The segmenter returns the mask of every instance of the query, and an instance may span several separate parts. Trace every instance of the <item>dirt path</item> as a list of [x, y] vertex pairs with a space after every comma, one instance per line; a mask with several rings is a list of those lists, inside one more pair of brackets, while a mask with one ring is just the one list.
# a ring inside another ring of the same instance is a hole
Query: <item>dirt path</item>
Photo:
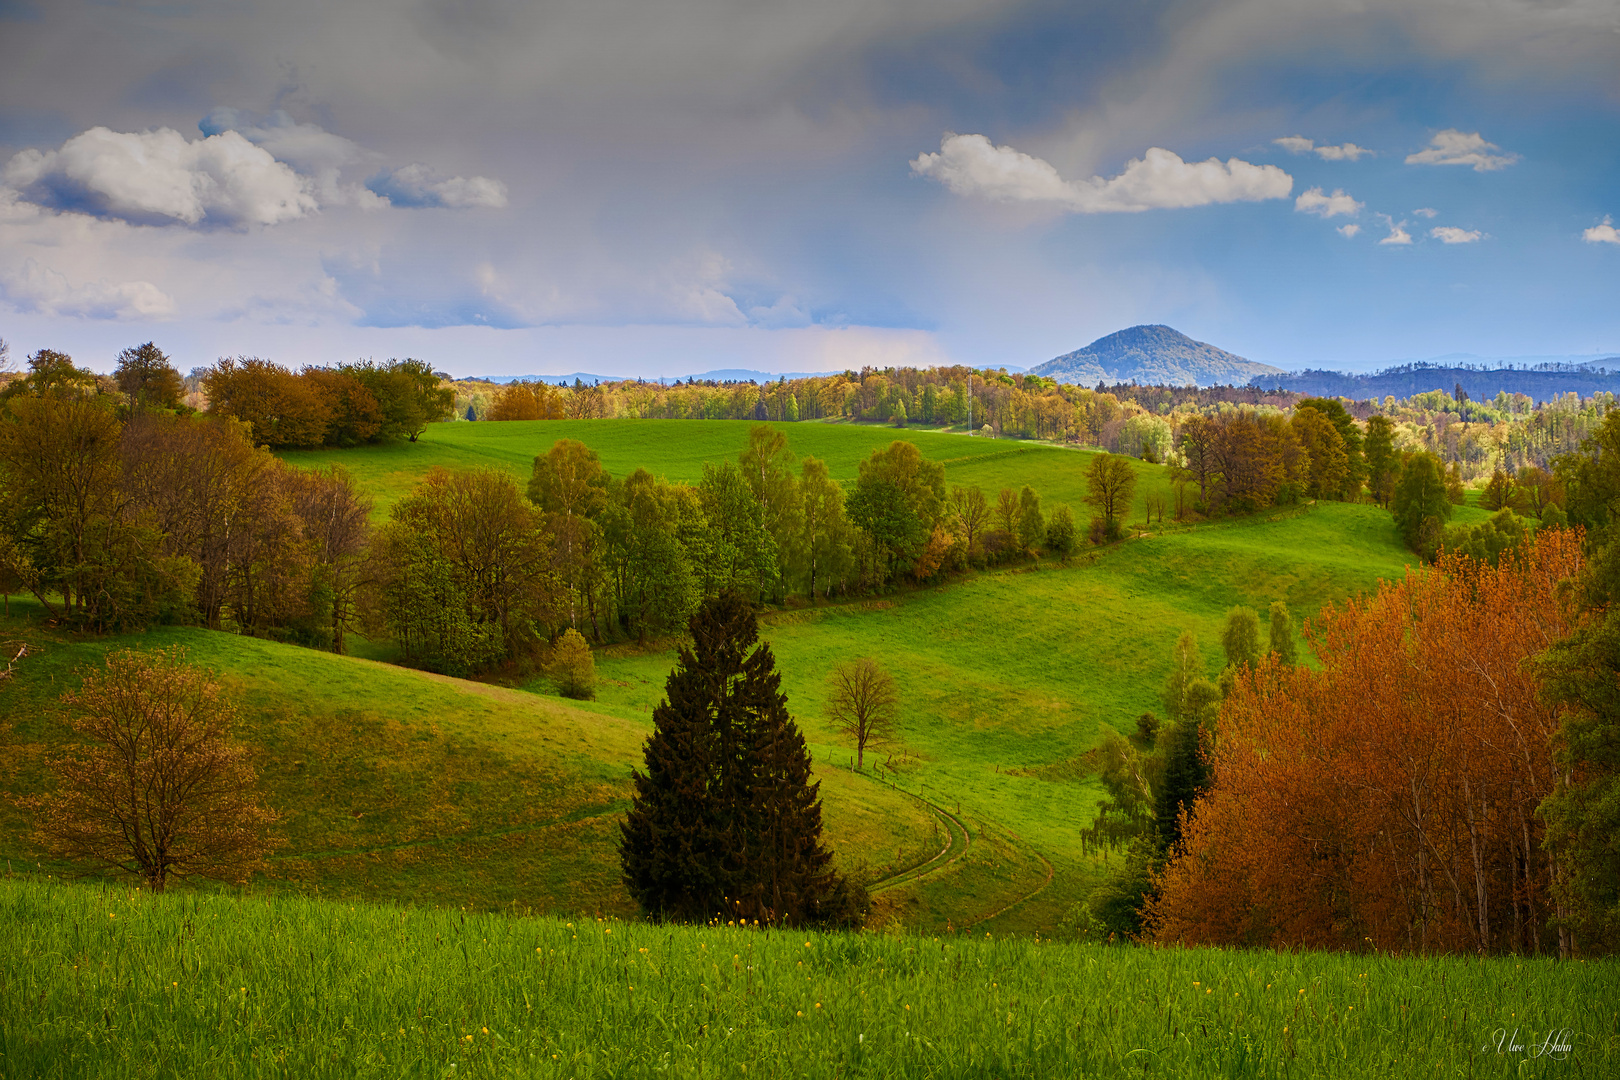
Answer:
[[971, 845], [971, 834], [965, 824], [958, 816], [920, 796], [904, 793], [932, 811], [945, 827], [947, 842], [939, 852], [924, 862], [891, 875], [868, 886], [867, 891], [873, 894], [916, 881], [945, 869], [965, 856]]

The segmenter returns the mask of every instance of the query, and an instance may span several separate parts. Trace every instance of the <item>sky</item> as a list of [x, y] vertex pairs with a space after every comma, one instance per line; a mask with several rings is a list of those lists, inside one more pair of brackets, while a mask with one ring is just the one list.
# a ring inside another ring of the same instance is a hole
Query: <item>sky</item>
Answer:
[[108, 371], [120, 349], [152, 339], [185, 371], [227, 355], [260, 355], [290, 366], [414, 355], [455, 376], [576, 372], [649, 377], [737, 367], [773, 372], [952, 363], [1029, 367], [1132, 324], [1159, 323], [1278, 368], [1366, 370], [1424, 357], [1620, 355], [1620, 6], [1612, 0], [816, 0], [221, 0], [0, 0], [0, 330], [16, 361], [42, 347]]

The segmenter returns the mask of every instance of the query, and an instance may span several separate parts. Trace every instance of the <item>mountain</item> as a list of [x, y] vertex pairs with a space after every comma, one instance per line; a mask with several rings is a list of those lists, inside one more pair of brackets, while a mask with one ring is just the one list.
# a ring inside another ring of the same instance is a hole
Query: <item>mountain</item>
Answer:
[[1052, 359], [1031, 369], [1031, 373], [1078, 385], [1125, 383], [1176, 386], [1246, 385], [1253, 379], [1283, 374], [1282, 369], [1250, 361], [1189, 337], [1165, 325], [1139, 325], [1100, 338], [1084, 348]]

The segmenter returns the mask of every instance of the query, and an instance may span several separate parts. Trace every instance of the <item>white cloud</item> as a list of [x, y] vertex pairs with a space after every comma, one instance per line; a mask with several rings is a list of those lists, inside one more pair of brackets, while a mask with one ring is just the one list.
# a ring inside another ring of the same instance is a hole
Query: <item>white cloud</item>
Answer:
[[1373, 155], [1373, 151], [1360, 147], [1353, 143], [1347, 142], [1339, 146], [1327, 145], [1315, 147], [1315, 153], [1324, 160], [1336, 161], [1341, 160], [1357, 161], [1360, 157]]
[[1437, 239], [1448, 245], [1473, 243], [1479, 241], [1485, 235], [1479, 230], [1466, 230], [1459, 227], [1449, 226], [1439, 226], [1431, 229], [1428, 235], [1432, 238]]
[[75, 285], [63, 274], [42, 265], [35, 259], [27, 258], [19, 269], [5, 274], [0, 281], [7, 299], [17, 310], [53, 316], [80, 317], [99, 319], [161, 319], [174, 315], [175, 301], [148, 281], [107, 282], [97, 281]]
[[1292, 187], [1292, 177], [1273, 165], [1258, 166], [1233, 158], [1224, 163], [1215, 158], [1191, 164], [1171, 151], [1156, 147], [1148, 149], [1141, 159], [1131, 159], [1119, 175], [1110, 179], [1095, 177], [1081, 181], [1065, 181], [1050, 163], [1007, 146], [996, 147], [983, 135], [946, 135], [938, 153], [924, 153], [910, 163], [914, 174], [937, 180], [959, 195], [977, 195], [997, 201], [1051, 203], [1077, 213], [1128, 212], [1287, 197]]
[[481, 176], [468, 177], [456, 176], [446, 179], [437, 179], [425, 165], [415, 164], [377, 174], [367, 182], [367, 187], [374, 193], [389, 200], [393, 205], [409, 207], [480, 208], [504, 208], [507, 204], [507, 188], [501, 181]]
[[1586, 229], [1583, 233], [1583, 240], [1588, 243], [1607, 243], [1620, 245], [1620, 231], [1615, 228], [1610, 217], [1606, 216], [1600, 224]]
[[1402, 221], [1397, 223], [1387, 215], [1379, 215], [1389, 230], [1388, 235], [1379, 241], [1379, 245], [1411, 245], [1413, 241], [1411, 236], [1405, 229], [1406, 221]]
[[6, 165], [4, 180], [33, 202], [60, 210], [76, 210], [138, 223], [196, 225], [205, 222], [232, 226], [269, 225], [302, 217], [318, 209], [306, 179], [234, 130], [192, 141], [168, 127], [140, 133], [119, 133], [98, 125], [70, 139], [57, 151], [23, 150]]
[[1330, 195], [1324, 194], [1323, 189], [1319, 187], [1314, 187], [1301, 194], [1295, 201], [1296, 212], [1310, 213], [1326, 218], [1342, 215], [1352, 216], [1359, 213], [1364, 205], [1347, 194], [1341, 189], [1337, 189]]
[[1406, 156], [1406, 164], [1443, 165], [1469, 165], [1477, 172], [1497, 170], [1517, 162], [1520, 156], [1511, 152], [1500, 152], [1500, 147], [1483, 139], [1479, 133], [1465, 133], [1457, 129], [1446, 129], [1435, 134], [1428, 149]]
[[1355, 161], [1364, 156], [1370, 156], [1374, 152], [1350, 142], [1339, 145], [1316, 145], [1312, 139], [1297, 135], [1277, 138], [1272, 142], [1295, 154], [1314, 153], [1324, 160], [1336, 161], [1343, 160]]
[[1412, 211], [1415, 215], [1423, 217], [1427, 219], [1432, 219], [1438, 215], [1439, 211], [1433, 208], [1423, 207]]
[[1362, 226], [1352, 223], [1341, 226], [1336, 229], [1338, 233], [1346, 238], [1352, 238], [1360, 232]]
[[265, 117], [229, 107], [217, 107], [209, 112], [197, 125], [205, 136], [216, 136], [232, 130], [313, 181], [313, 192], [321, 206], [355, 205], [367, 210], [385, 209], [390, 202], [359, 183], [343, 183], [341, 177], [344, 168], [364, 162], [380, 160], [380, 155], [365, 149], [351, 140], [310, 123], [298, 123], [284, 110], [276, 110]]

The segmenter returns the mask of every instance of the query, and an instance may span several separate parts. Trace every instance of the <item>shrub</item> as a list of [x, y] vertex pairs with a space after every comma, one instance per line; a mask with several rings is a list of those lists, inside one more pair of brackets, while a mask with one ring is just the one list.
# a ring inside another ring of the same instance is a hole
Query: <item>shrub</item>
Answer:
[[563, 696], [580, 700], [594, 699], [596, 681], [593, 656], [585, 639], [577, 630], [570, 628], [564, 632], [554, 647], [551, 669], [551, 674], [558, 692]]

